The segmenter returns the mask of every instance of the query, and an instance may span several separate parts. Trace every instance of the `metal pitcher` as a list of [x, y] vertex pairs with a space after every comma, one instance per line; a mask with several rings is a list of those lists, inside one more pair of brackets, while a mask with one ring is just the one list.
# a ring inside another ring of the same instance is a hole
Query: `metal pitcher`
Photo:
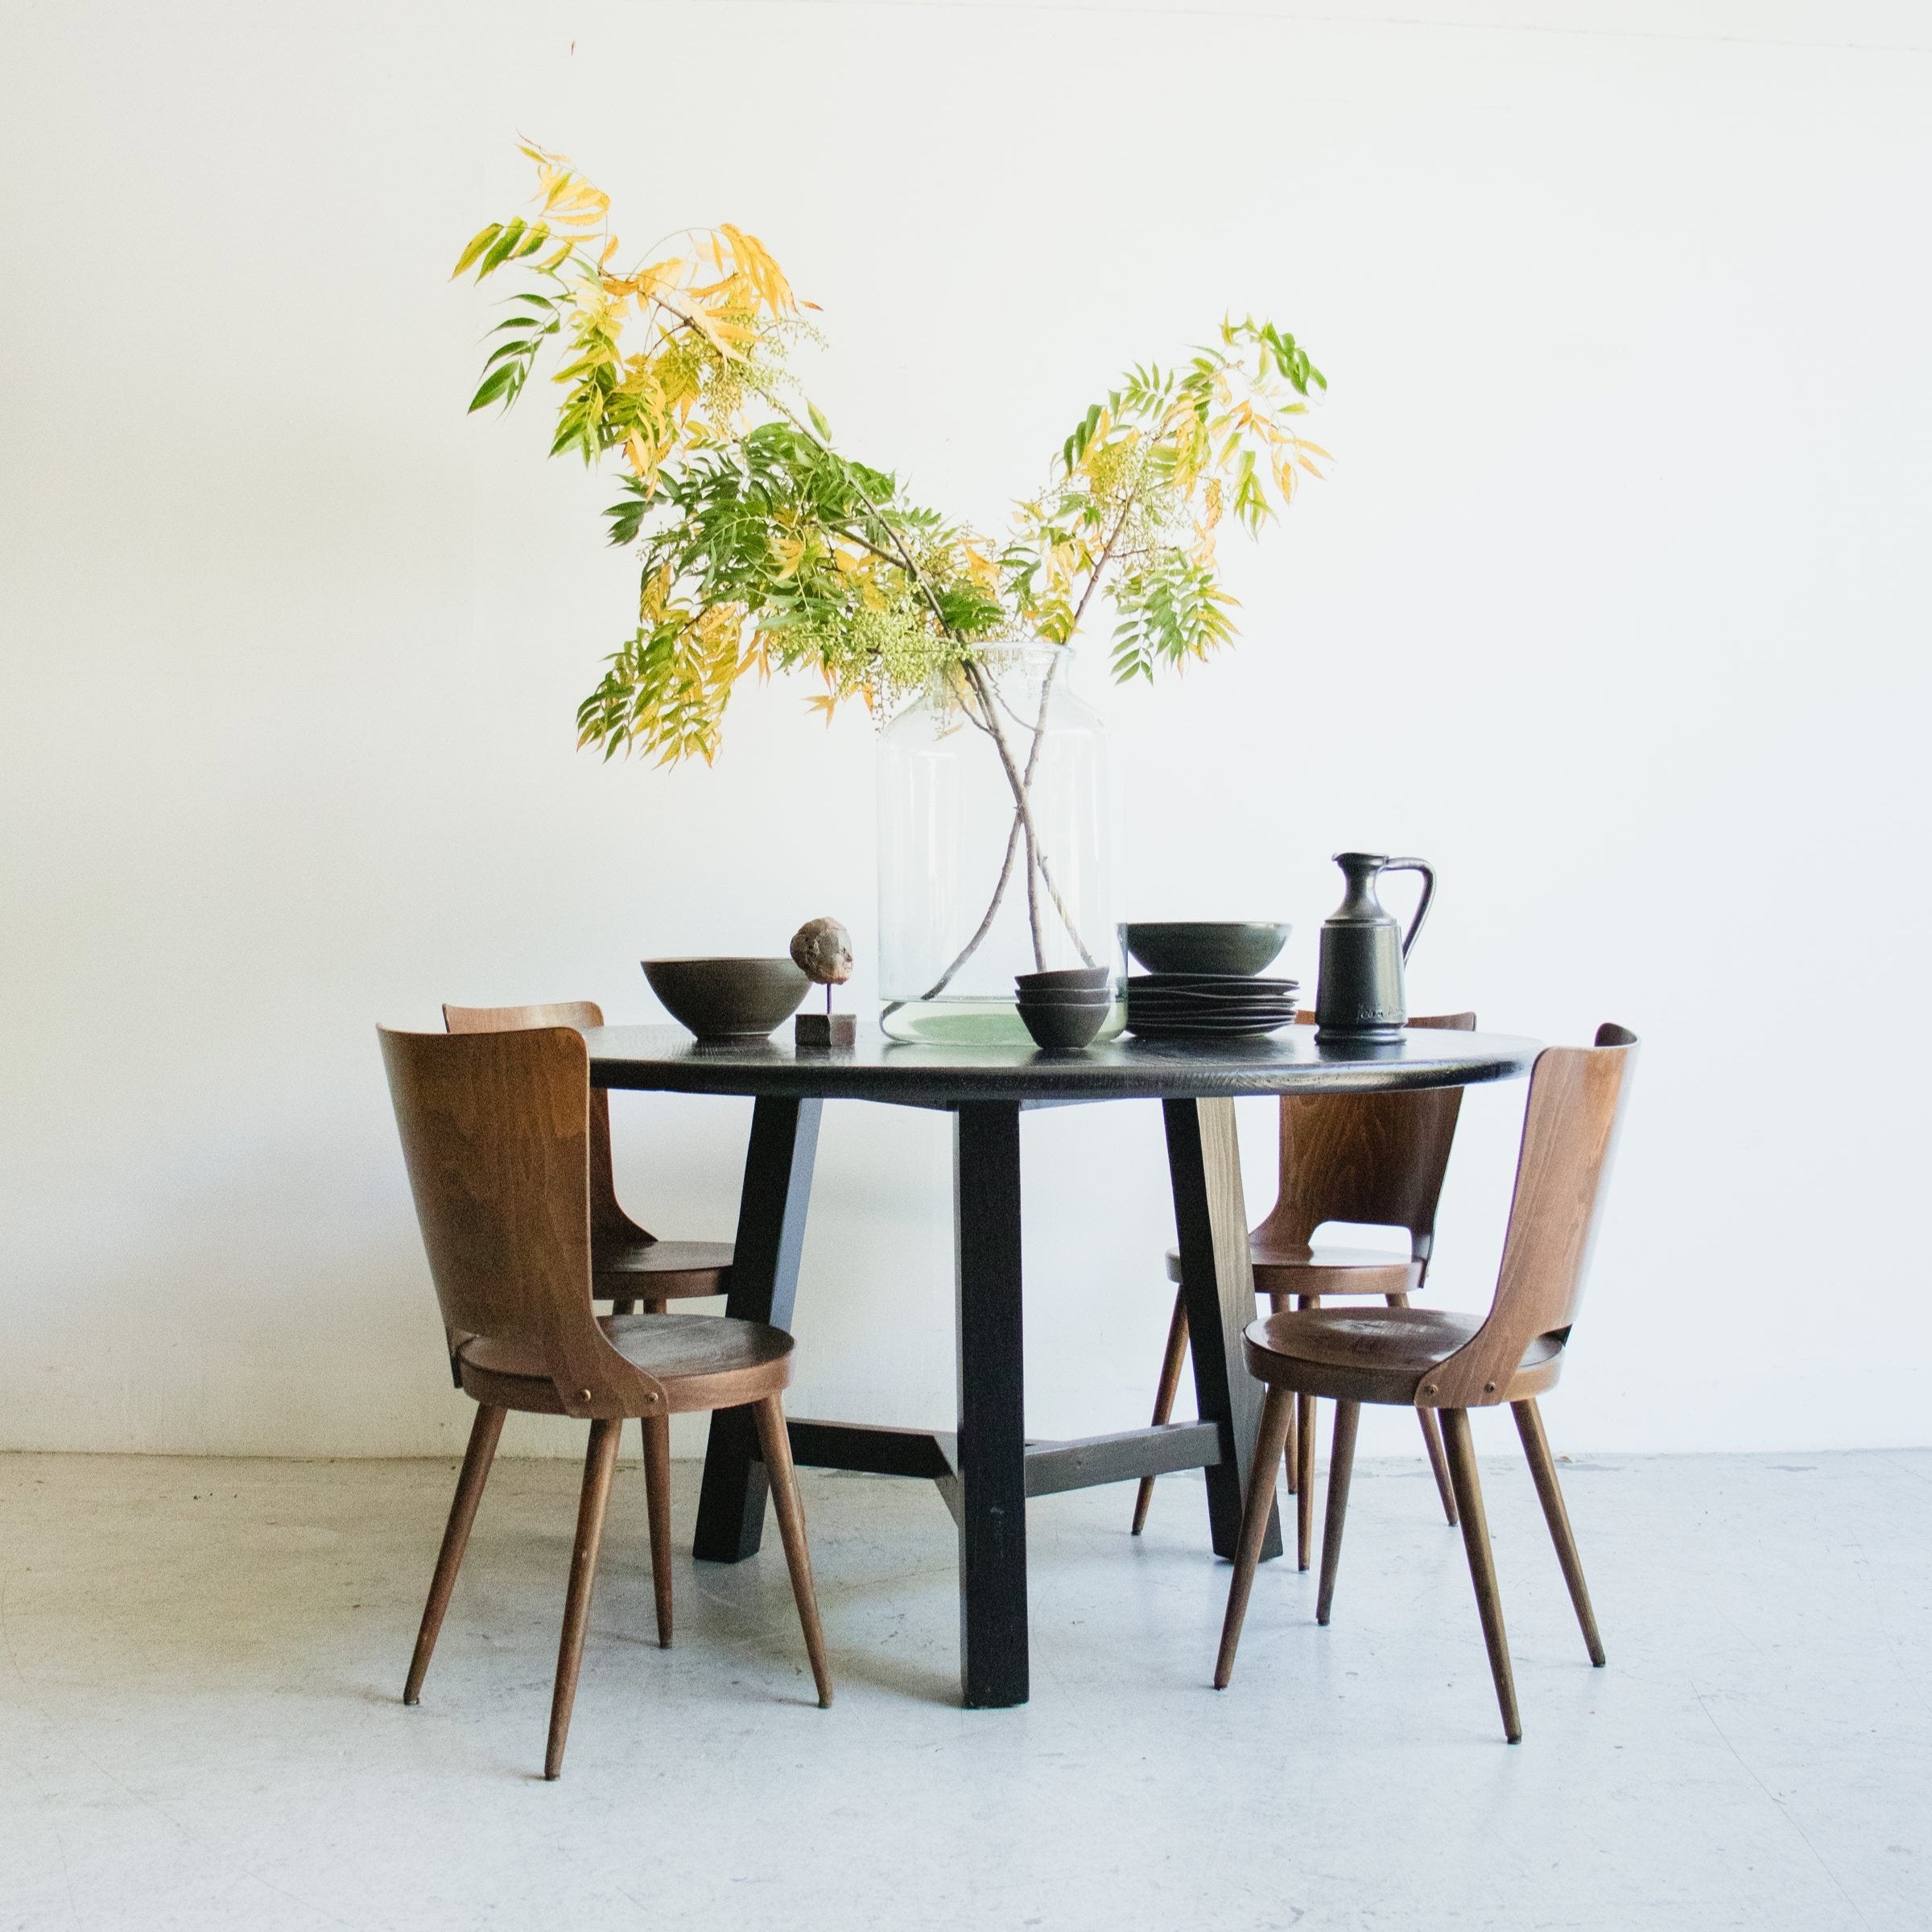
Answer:
[[[1422, 859], [1344, 852], [1333, 856], [1348, 881], [1344, 899], [1321, 930], [1317, 1001], [1318, 1037], [1385, 1040], [1397, 1035], [1407, 1020], [1403, 964], [1428, 912], [1435, 884], [1433, 868]], [[1405, 937], [1397, 921], [1378, 901], [1376, 887], [1381, 873], [1399, 870], [1418, 871], [1424, 881], [1419, 902]]]

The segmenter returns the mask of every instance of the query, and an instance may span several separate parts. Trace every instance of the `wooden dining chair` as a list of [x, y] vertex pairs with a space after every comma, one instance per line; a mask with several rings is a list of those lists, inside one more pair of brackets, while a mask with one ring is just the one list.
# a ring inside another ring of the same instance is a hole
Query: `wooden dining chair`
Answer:
[[[612, 1302], [613, 1314], [664, 1313], [671, 1299], [725, 1295], [729, 1292], [733, 1244], [660, 1240], [635, 1223], [621, 1206], [615, 1193], [607, 1092], [592, 1087], [588, 1104], [592, 1297]], [[581, 1030], [605, 1024], [601, 1009], [592, 1001], [572, 1001], [496, 1008], [443, 1007], [446, 1028], [451, 1034], [473, 1034], [565, 1026]], [[669, 1549], [671, 1497], [669, 1415], [662, 1413], [642, 1418], [647, 1508], [654, 1551]], [[654, 1560], [654, 1583], [660, 1645], [669, 1645], [673, 1622], [670, 1563]]]
[[[733, 1250], [730, 1243], [660, 1240], [635, 1223], [618, 1203], [614, 1187], [607, 1092], [592, 1088], [590, 1112], [591, 1191], [594, 1292], [597, 1298], [612, 1300], [616, 1313], [663, 1312], [668, 1299], [728, 1294]], [[473, 1008], [444, 1005], [446, 1030], [454, 1034], [568, 1026], [580, 1030], [604, 1026], [602, 1010], [593, 1001], [572, 1001], [495, 1008]]]
[[1592, 1665], [1602, 1667], [1605, 1657], [1536, 1398], [1557, 1382], [1582, 1294], [1637, 1046], [1636, 1034], [1607, 1022], [1588, 1048], [1546, 1048], [1533, 1069], [1515, 1187], [1496, 1290], [1486, 1316], [1397, 1307], [1279, 1312], [1252, 1324], [1244, 1337], [1247, 1364], [1267, 1388], [1215, 1677], [1217, 1689], [1229, 1681], [1297, 1395], [1332, 1397], [1336, 1404], [1316, 1620], [1330, 1620], [1361, 1403], [1403, 1406], [1439, 1414], [1477, 1603], [1507, 1740], [1520, 1741], [1521, 1724], [1468, 1410], [1509, 1402]]
[[[623, 1419], [745, 1406], [753, 1407], [820, 1705], [832, 1696], [781, 1397], [791, 1373], [792, 1338], [765, 1324], [720, 1317], [663, 1314], [594, 1315], [592, 1220], [594, 1109], [585, 1042], [578, 1030], [564, 1026], [469, 1034], [378, 1032], [415, 1206], [459, 1385], [479, 1404], [407, 1681], [404, 1703], [416, 1703], [508, 1410], [588, 1418], [589, 1438], [550, 1720], [545, 1777], [559, 1772], [584, 1641], [595, 1567]], [[653, 1567], [668, 1583], [671, 1552], [653, 1513]]]
[[[1281, 1100], [1278, 1202], [1249, 1238], [1256, 1289], [1268, 1295], [1274, 1311], [1318, 1307], [1330, 1298], [1379, 1294], [1389, 1307], [1402, 1308], [1424, 1285], [1432, 1253], [1436, 1212], [1459, 1113], [1462, 1088], [1405, 1092], [1285, 1096]], [[1297, 1497], [1297, 1563], [1306, 1571], [1311, 1560], [1316, 1410], [1313, 1397], [1301, 1402], [1286, 1456], [1288, 1484]], [[1169, 1421], [1188, 1348], [1185, 1294], [1178, 1289], [1152, 1418], [1156, 1425]], [[1331, 1244], [1311, 1245], [1320, 1227], [1335, 1222], [1402, 1228], [1409, 1236], [1410, 1256]], [[1425, 1411], [1420, 1427], [1448, 1523], [1458, 1521], [1455, 1495], [1435, 1418]], [[1476, 1015], [1464, 1013], [1411, 1018], [1413, 1027], [1472, 1031]], [[1131, 1530], [1137, 1536], [1143, 1528], [1156, 1479], [1141, 1480]], [[1180, 1282], [1179, 1250], [1166, 1257], [1170, 1279]], [[1297, 1023], [1313, 1024], [1314, 1013], [1303, 1011]]]

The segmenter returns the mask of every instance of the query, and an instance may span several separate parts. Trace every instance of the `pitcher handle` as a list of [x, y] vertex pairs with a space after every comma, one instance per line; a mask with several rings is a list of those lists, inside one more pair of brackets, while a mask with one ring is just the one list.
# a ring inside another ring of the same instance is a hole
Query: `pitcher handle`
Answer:
[[1387, 860], [1380, 869], [1384, 873], [1402, 870], [1413, 870], [1422, 874], [1424, 883], [1418, 904], [1402, 943], [1402, 952], [1405, 963], [1426, 917], [1436, 883], [1434, 869], [1426, 861], [1414, 857], [1396, 857]]

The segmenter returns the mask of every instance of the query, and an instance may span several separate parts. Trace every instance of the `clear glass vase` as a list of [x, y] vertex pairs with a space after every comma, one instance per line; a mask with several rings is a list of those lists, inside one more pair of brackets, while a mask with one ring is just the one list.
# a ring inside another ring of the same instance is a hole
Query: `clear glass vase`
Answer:
[[[883, 730], [877, 752], [881, 1025], [894, 1038], [960, 1043], [1026, 1041], [1015, 1005], [1015, 975], [1034, 970], [1116, 964], [1110, 890], [1106, 731], [1098, 715], [1071, 690], [1071, 653], [1066, 646], [1028, 646], [983, 658], [960, 683], [935, 687], [903, 708]], [[1117, 1009], [1101, 1037], [1120, 1030]]]

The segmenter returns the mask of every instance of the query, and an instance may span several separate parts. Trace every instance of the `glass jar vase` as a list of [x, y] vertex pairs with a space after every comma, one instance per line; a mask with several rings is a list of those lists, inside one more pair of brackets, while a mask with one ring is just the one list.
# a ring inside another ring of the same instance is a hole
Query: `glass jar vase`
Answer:
[[[1072, 691], [1070, 649], [1038, 644], [992, 652], [906, 705], [883, 730], [878, 746], [879, 975], [882, 1029], [894, 1038], [959, 1043], [1027, 1040], [1016, 1009], [1015, 975], [1032, 971], [1115, 964], [1115, 939], [1109, 895], [1109, 807], [1105, 729], [1098, 715]], [[1120, 1030], [1117, 1012], [1103, 1035]]]

